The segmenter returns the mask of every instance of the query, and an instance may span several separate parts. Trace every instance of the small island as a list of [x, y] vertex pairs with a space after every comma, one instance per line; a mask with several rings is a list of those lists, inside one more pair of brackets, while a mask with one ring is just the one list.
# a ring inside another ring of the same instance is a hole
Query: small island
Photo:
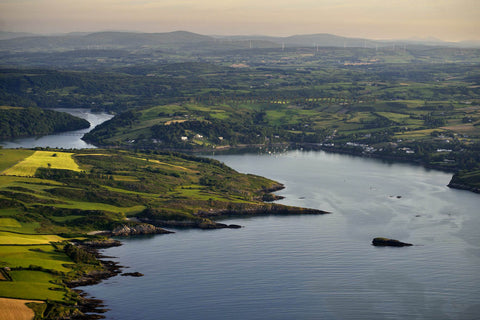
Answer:
[[372, 239], [372, 245], [377, 246], [390, 246], [397, 247], [412, 246], [413, 244], [402, 242], [398, 240], [380, 237], [379, 237]]

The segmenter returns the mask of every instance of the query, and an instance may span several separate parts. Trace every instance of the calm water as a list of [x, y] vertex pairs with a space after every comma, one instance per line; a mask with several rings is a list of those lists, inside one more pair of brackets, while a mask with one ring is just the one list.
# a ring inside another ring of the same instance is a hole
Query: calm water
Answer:
[[[452, 175], [405, 164], [386, 164], [379, 161], [317, 152], [293, 151], [276, 156], [249, 154], [214, 157], [242, 172], [264, 175], [286, 184], [287, 188], [277, 193], [286, 197], [281, 203], [329, 210], [332, 215], [316, 216], [264, 217], [228, 220], [245, 227], [237, 230], [177, 230], [176, 234], [125, 239], [123, 247], [107, 249], [105, 253], [116, 257], [121, 264], [146, 275], [140, 278], [114, 277], [96, 286], [84, 287], [89, 294], [104, 300], [111, 310], [105, 314], [108, 319], [444, 319], [478, 319], [480, 309], [480, 195], [446, 188]], [[378, 236], [390, 237], [417, 244], [406, 248], [378, 248], [370, 245], [372, 238]]]
[[93, 129], [95, 126], [112, 118], [113, 115], [105, 113], [93, 113], [87, 109], [73, 108], [75, 109], [65, 108], [58, 108], [52, 110], [68, 113], [87, 120], [91, 124], [90, 128], [64, 133], [34, 137], [19, 138], [5, 141], [0, 141], [0, 146], [7, 148], [23, 148], [46, 147], [53, 147], [69, 149], [96, 148], [95, 146], [80, 139], [83, 135]]

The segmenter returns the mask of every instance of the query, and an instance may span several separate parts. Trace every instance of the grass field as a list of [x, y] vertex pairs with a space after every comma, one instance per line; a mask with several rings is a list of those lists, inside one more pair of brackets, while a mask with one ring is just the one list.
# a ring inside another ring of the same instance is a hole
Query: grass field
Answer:
[[445, 130], [436, 128], [434, 129], [430, 129], [418, 130], [401, 133], [397, 133], [394, 135], [396, 138], [407, 139], [417, 139], [430, 137], [431, 133], [435, 131], [441, 132]]
[[0, 150], [0, 173], [8, 168], [12, 167], [13, 166], [28, 157], [32, 155], [34, 152], [33, 150], [17, 150], [7, 149], [4, 149]]
[[20, 222], [13, 218], [14, 216], [22, 214], [22, 211], [16, 208], [11, 208], [7, 209], [0, 209], [0, 231], [4, 231], [17, 233], [30, 234], [35, 234], [38, 227], [40, 227], [40, 223], [36, 222]]
[[[0, 296], [7, 298], [17, 298], [37, 300], [44, 300], [49, 299], [57, 301], [62, 301], [64, 297], [65, 292], [62, 287], [53, 283], [56, 279], [54, 276], [48, 273], [40, 271], [22, 270], [21, 271], [15, 270], [10, 272], [13, 281], [4, 281], [0, 282]], [[49, 289], [51, 288], [56, 289], [56, 290]]]
[[27, 177], [34, 176], [37, 169], [41, 167], [46, 168], [63, 169], [77, 171], [81, 171], [79, 167], [72, 157], [73, 153], [58, 152], [44, 151], [35, 151], [35, 153], [28, 157], [23, 160], [12, 167], [3, 171], [2, 174], [6, 175], [17, 176], [22, 176]]
[[56, 252], [52, 245], [38, 245], [36, 246], [0, 246], [0, 267], [22, 267], [26, 268], [31, 265], [35, 265], [40, 266], [46, 269], [50, 269], [65, 272], [71, 271], [71, 269], [65, 267], [62, 265], [74, 263], [62, 252]]
[[0, 218], [0, 228], [6, 227], [9, 228], [21, 228], [21, 224], [16, 220], [12, 218]]
[[0, 231], [0, 245], [12, 245], [16, 244], [21, 245], [47, 244], [51, 242], [57, 242], [65, 240], [65, 239], [59, 236], [55, 235], [38, 235], [22, 234], [10, 232]]

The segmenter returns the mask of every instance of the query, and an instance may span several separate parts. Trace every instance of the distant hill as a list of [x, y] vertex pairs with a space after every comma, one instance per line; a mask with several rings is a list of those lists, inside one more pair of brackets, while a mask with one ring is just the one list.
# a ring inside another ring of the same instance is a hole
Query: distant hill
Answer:
[[131, 49], [144, 46], [155, 47], [174, 46], [192, 44], [213, 41], [211, 37], [183, 31], [176, 31], [168, 33], [144, 33], [122, 32], [101, 32], [86, 34], [72, 34], [52, 36], [32, 36], [2, 40], [0, 42], [0, 48], [4, 50], [17, 51], [57, 51], [81, 49]]
[[10, 32], [0, 31], [0, 40], [4, 40], [17, 38], [24, 37], [34, 36], [36, 35], [31, 33], [17, 32]]
[[286, 37], [256, 36], [209, 36], [183, 31], [179, 31], [164, 33], [148, 33], [120, 32], [108, 31], [110, 32], [82, 33], [73, 33], [51, 36], [42, 36], [20, 33], [14, 33], [4, 32], [0, 33], [0, 50], [21, 52], [48, 51], [60, 51], [86, 49], [124, 49], [128, 50], [142, 48], [147, 48], [171, 50], [208, 49], [231, 49], [260, 48], [297, 47], [362, 47], [371, 48], [398, 45], [416, 45], [462, 47], [479, 46], [479, 42], [466, 42], [454, 43], [437, 40], [427, 39], [379, 41], [360, 38], [351, 38], [322, 33], [306, 35], [297, 35]]
[[453, 47], [475, 47], [480, 45], [480, 42], [476, 43], [472, 41], [470, 42], [461, 42], [457, 43], [451, 42], [445, 42], [441, 40], [429, 38], [423, 39], [395, 40], [374, 40], [363, 38], [357, 38], [345, 37], [323, 33], [318, 34], [296, 35], [285, 37], [257, 36], [217, 36], [218, 39], [229, 39], [233, 41], [252, 41], [256, 43], [268, 42], [276, 46], [295, 47], [353, 47], [361, 48], [363, 47], [370, 48], [394, 46], [395, 45], [401, 46], [405, 45], [428, 46]]
[[266, 42], [272, 44], [276, 47], [285, 45], [285, 47], [312, 47], [316, 46], [323, 47], [363, 47], [366, 43], [370, 47], [375, 47], [375, 43], [380, 43], [383, 47], [385, 44], [378, 41], [364, 39], [343, 37], [329, 34], [311, 34], [309, 35], [297, 35], [286, 37], [256, 36], [229, 36], [223, 37], [219, 36], [220, 39], [229, 39], [233, 41], [254, 41], [254, 43], [264, 43]]

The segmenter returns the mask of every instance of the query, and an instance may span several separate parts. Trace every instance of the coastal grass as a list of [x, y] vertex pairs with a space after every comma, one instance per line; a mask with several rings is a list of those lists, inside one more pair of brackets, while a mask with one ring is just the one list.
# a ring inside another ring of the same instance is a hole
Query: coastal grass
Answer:
[[102, 203], [91, 202], [81, 201], [69, 201], [68, 203], [55, 205], [56, 207], [61, 208], [73, 209], [88, 210], [95, 210], [111, 212], [116, 213], [122, 213], [127, 212], [125, 213], [135, 212], [141, 209], [146, 208], [142, 205], [137, 205], [129, 207], [121, 207], [113, 205]]
[[65, 240], [65, 239], [57, 235], [48, 235], [28, 234], [24, 234], [16, 233], [12, 232], [0, 231], [0, 245], [23, 245], [44, 244], [48, 244], [51, 242], [59, 242]]
[[81, 171], [78, 165], [72, 157], [73, 153], [46, 151], [35, 151], [35, 153], [8, 169], [3, 171], [4, 175], [19, 176], [30, 177], [35, 175], [36, 170], [41, 167], [46, 168], [59, 169], [63, 169], [75, 171]]
[[477, 188], [480, 189], [480, 170], [473, 170], [471, 171], [460, 171], [456, 177], [455, 178], [456, 182], [460, 182], [460, 183], [472, 186]]
[[61, 285], [55, 284], [57, 277], [52, 274], [43, 271], [23, 270], [13, 270], [8, 273], [12, 276], [12, 281], [0, 281], [0, 297], [9, 298], [16, 298], [34, 300], [48, 300], [60, 301], [64, 300], [66, 291]]
[[18, 267], [27, 268], [31, 265], [39, 266], [43, 268], [67, 273], [71, 271], [71, 269], [64, 266], [66, 264], [72, 264], [71, 259], [67, 257], [65, 253], [56, 251], [54, 247], [48, 244], [49, 245], [21, 246], [0, 246], [0, 267]]

